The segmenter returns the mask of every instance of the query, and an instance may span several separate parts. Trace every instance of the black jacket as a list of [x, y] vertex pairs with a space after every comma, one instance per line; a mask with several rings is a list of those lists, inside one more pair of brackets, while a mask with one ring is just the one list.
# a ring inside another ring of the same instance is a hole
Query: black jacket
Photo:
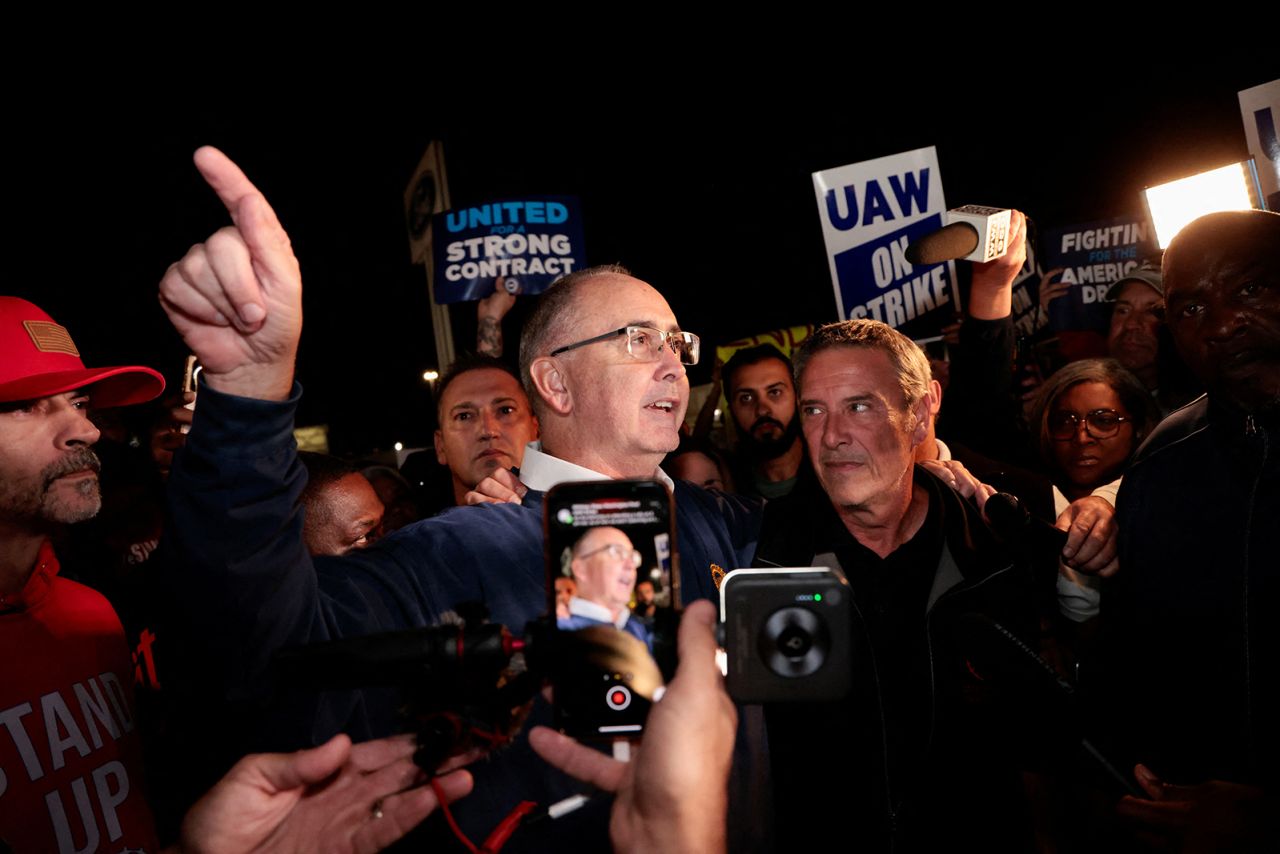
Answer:
[[1035, 577], [1028, 564], [998, 542], [974, 508], [925, 470], [917, 468], [916, 483], [927, 490], [932, 510], [916, 539], [933, 536], [936, 566], [922, 568], [921, 583], [906, 594], [920, 615], [916, 626], [884, 621], [881, 605], [863, 582], [877, 571], [841, 523], [825, 494], [815, 488], [767, 505], [756, 565], [839, 566], [850, 580], [855, 602], [854, 691], [846, 701], [822, 704], [779, 704], [767, 709], [779, 828], [791, 845], [849, 848], [853, 839], [865, 850], [921, 850], [963, 839], [979, 842], [985, 850], [1023, 850], [1030, 841], [1017, 769], [1022, 716], [1008, 702], [1011, 686], [998, 674], [985, 671], [991, 660], [978, 654], [990, 638], [976, 637], [965, 615], [983, 614], [1026, 640], [1036, 638]]
[[1204, 397], [1168, 416], [1140, 448], [1125, 477], [1118, 499], [1121, 571], [1104, 591], [1101, 616], [1104, 634], [1098, 739], [1111, 742], [1120, 762], [1142, 761], [1172, 781], [1190, 783], [1214, 778], [1253, 783], [1274, 793], [1279, 709], [1275, 698], [1280, 677], [1277, 628], [1280, 606], [1280, 416], [1247, 414]]

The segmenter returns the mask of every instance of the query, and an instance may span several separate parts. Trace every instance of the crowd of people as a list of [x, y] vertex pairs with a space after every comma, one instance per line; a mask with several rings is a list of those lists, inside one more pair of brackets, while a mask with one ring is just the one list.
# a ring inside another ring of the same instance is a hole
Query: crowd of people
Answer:
[[[86, 368], [70, 331], [29, 301], [0, 296], [0, 637], [10, 652], [0, 699], [0, 851], [376, 850], [401, 841], [431, 850], [764, 850], [800, 846], [926, 851], [963, 839], [989, 850], [1272, 850], [1280, 838], [1280, 802], [1267, 772], [1276, 758], [1277, 630], [1264, 609], [1275, 600], [1280, 541], [1280, 215], [1258, 211], [1211, 214], [1187, 226], [1157, 261], [1114, 286], [1107, 356], [1061, 365], [1029, 394], [1016, 370], [1012, 286], [1026, 259], [1026, 218], [1014, 211], [1008, 254], [974, 269], [946, 375], [906, 336], [875, 320], [822, 325], [789, 354], [767, 345], [742, 349], [717, 369], [708, 409], [688, 428], [689, 369], [708, 347], [680, 324], [660, 291], [618, 265], [575, 270], [537, 297], [519, 338], [517, 371], [502, 359], [501, 321], [513, 298], [500, 287], [478, 307], [478, 353], [453, 364], [438, 384], [434, 464], [449, 482], [448, 509], [426, 506], [402, 470], [296, 451], [294, 363], [302, 330], [300, 265], [267, 200], [225, 154], [205, 147], [195, 163], [232, 220], [167, 269], [159, 302], [202, 367], [198, 389], [160, 399], [164, 380], [148, 367]], [[678, 671], [652, 709], [641, 746], [626, 762], [553, 731], [549, 703], [535, 692], [504, 733], [469, 731], [445, 763], [425, 770], [401, 685], [294, 686], [277, 662], [288, 648], [444, 624], [499, 623], [517, 632], [552, 609], [563, 628], [610, 627], [652, 645], [656, 615], [678, 603], [639, 570], [642, 555], [617, 527], [588, 529], [549, 571], [543, 544], [543, 493], [562, 482], [654, 478], [672, 490], [681, 597]], [[738, 706], [727, 696], [714, 657], [718, 583], [728, 569], [830, 566], [846, 581], [854, 627], [852, 691], [840, 701]], [[109, 438], [126, 409], [153, 400], [159, 419], [139, 448]], [[1033, 520], [1013, 527], [983, 513], [996, 492], [1016, 495]], [[733, 448], [709, 433], [722, 384]], [[558, 815], [587, 786], [613, 794]]]

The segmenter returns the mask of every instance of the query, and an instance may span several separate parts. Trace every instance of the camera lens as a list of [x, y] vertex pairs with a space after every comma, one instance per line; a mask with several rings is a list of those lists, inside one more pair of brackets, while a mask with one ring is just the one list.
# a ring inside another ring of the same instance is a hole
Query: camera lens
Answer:
[[812, 639], [807, 631], [794, 625], [788, 625], [778, 636], [776, 642], [778, 651], [790, 658], [804, 657], [812, 646]]
[[822, 666], [830, 646], [830, 637], [825, 621], [808, 609], [796, 606], [788, 606], [774, 611], [764, 623], [758, 639], [758, 650], [765, 663], [775, 674], [785, 677], [798, 677], [810, 675]]

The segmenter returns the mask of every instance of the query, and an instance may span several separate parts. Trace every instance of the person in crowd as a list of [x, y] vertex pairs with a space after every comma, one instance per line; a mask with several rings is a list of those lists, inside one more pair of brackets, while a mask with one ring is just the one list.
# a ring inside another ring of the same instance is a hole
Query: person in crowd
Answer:
[[476, 302], [477, 318], [476, 354], [499, 360], [503, 356], [504, 340], [502, 321], [514, 306], [517, 298], [516, 293], [507, 290], [505, 277], [497, 277], [494, 284], [494, 292]]
[[1108, 355], [1130, 371], [1153, 395], [1159, 387], [1157, 331], [1162, 321], [1164, 300], [1163, 284], [1158, 261], [1141, 263], [1108, 290], [1108, 300], [1113, 304], [1107, 339]]
[[1271, 772], [1280, 758], [1277, 730], [1277, 621], [1268, 618], [1278, 602], [1280, 574], [1280, 416], [1280, 215], [1259, 211], [1216, 213], [1192, 221], [1169, 245], [1162, 260], [1167, 320], [1178, 352], [1208, 393], [1163, 420], [1131, 461], [1119, 495], [1120, 571], [1102, 601], [1101, 689], [1096, 704], [1103, 736], [1113, 743], [1117, 758], [1138, 762], [1134, 775], [1148, 797], [1122, 799], [1119, 813], [1145, 840], [1159, 839], [1172, 850], [1273, 850], [1280, 841], [1280, 805]]
[[962, 445], [985, 456], [1029, 467], [1031, 456], [1018, 453], [1026, 441], [1020, 429], [1020, 403], [1014, 394], [1012, 369], [1016, 334], [1012, 317], [1012, 286], [1026, 262], [1026, 216], [1015, 209], [1011, 217], [1007, 252], [991, 262], [972, 265], [972, 281], [959, 334], [959, 345], [953, 349], [947, 393], [950, 404], [940, 415], [936, 433], [950, 444]]
[[[1015, 495], [1032, 514], [1069, 533], [1062, 559], [1076, 571], [1091, 575], [1115, 573], [1116, 566], [1115, 490], [1103, 490], [1096, 496], [1079, 495], [1062, 504], [1053, 502], [1051, 484], [1033, 470], [1034, 460], [1011, 448], [1022, 444], [1009, 369], [1013, 355], [1012, 287], [1026, 260], [1026, 217], [1016, 209], [1012, 214], [1007, 254], [990, 262], [975, 265], [966, 316], [960, 328], [961, 344], [947, 393], [948, 406], [944, 411], [941, 385], [932, 381], [932, 414], [928, 432], [916, 452], [917, 462], [958, 460], [974, 477], [970, 480], [964, 471], [930, 468], [932, 472], [960, 488], [963, 494], [971, 495], [981, 482]], [[965, 417], [951, 417], [958, 410]]]
[[1118, 533], [1115, 523], [1115, 487], [1109, 484], [1067, 503], [1045, 474], [988, 458], [958, 443], [953, 446], [936, 437], [934, 428], [944, 395], [938, 380], [931, 381], [931, 426], [924, 440], [915, 450], [916, 461], [968, 498], [983, 490], [988, 497], [996, 491], [1012, 495], [1031, 518], [1052, 524], [1067, 534], [1059, 551], [1022, 526], [1010, 521], [997, 528], [999, 533], [1026, 550], [1034, 563], [1041, 623], [1040, 654], [1053, 665], [1060, 677], [1075, 683], [1075, 664], [1092, 639], [1095, 626], [1078, 626], [1097, 614], [1098, 587], [1101, 579], [1118, 571]]
[[1093, 494], [1100, 487], [1112, 483], [1112, 496], [1119, 488], [1118, 480], [1135, 450], [1159, 420], [1158, 412], [1141, 382], [1116, 360], [1088, 359], [1070, 363], [1055, 373], [1040, 389], [1032, 409], [1032, 422], [1038, 433], [1038, 446], [1042, 461], [1055, 483], [1055, 508], [1060, 512], [1072, 501]]
[[575, 630], [594, 625], [611, 625], [651, 645], [651, 633], [641, 621], [633, 617], [629, 608], [639, 567], [644, 556], [633, 545], [623, 530], [610, 526], [597, 526], [589, 529], [571, 546], [567, 570], [576, 584], [576, 591], [568, 603], [569, 617], [557, 619], [558, 628]]
[[[1031, 422], [1037, 432], [1039, 450], [1045, 471], [1053, 481], [1054, 515], [1059, 518], [1078, 502], [1101, 499], [1113, 507], [1121, 477], [1134, 452], [1160, 419], [1154, 400], [1140, 381], [1115, 360], [1086, 359], [1072, 362], [1057, 371], [1039, 390], [1032, 407]], [[1061, 614], [1078, 624], [1097, 616], [1103, 578], [1109, 577], [1119, 570], [1118, 557], [1104, 568], [1082, 567], [1068, 560], [1060, 563], [1057, 590]]]
[[105, 598], [95, 591], [59, 576], [59, 563], [49, 539], [60, 527], [92, 518], [100, 510], [99, 461], [92, 449], [100, 434], [87, 415], [90, 403], [102, 407], [136, 404], [156, 397], [164, 387], [159, 373], [140, 367], [86, 369], [68, 331], [35, 305], [15, 297], [0, 297], [0, 641], [9, 654], [0, 690], [0, 716], [6, 731], [0, 739], [0, 767], [5, 768], [0, 803], [0, 835], [15, 851], [83, 848], [87, 842], [156, 849], [152, 815], [143, 795], [140, 734], [134, 726], [133, 669], [120, 622]]
[[536, 726], [529, 735], [531, 745], [543, 758], [570, 774], [616, 794], [610, 818], [610, 840], [616, 852], [664, 851], [720, 853], [730, 846], [725, 822], [729, 808], [727, 791], [735, 739], [737, 711], [724, 688], [723, 678], [715, 662], [717, 610], [711, 602], [697, 601], [687, 606], [678, 629], [679, 666], [675, 675], [647, 718], [645, 740], [632, 762], [620, 762], [548, 728]]
[[308, 481], [301, 498], [305, 513], [303, 533], [307, 548], [312, 555], [340, 555], [370, 546], [380, 536], [384, 507], [372, 485], [354, 466], [329, 455], [310, 452], [299, 452], [299, 457], [307, 471]]
[[637, 582], [635, 590], [635, 602], [632, 612], [633, 616], [647, 626], [651, 627], [659, 607], [657, 603], [654, 582], [647, 578], [642, 578]]
[[[99, 463], [92, 447], [100, 434], [88, 417], [89, 405], [109, 407], [142, 403], [163, 390], [161, 375], [145, 367], [85, 368], [70, 333], [31, 302], [0, 296], [0, 573], [0, 641], [10, 653], [0, 688], [0, 769], [0, 847], [11, 851], [160, 850], [140, 765], [142, 730], [134, 705], [129, 654], [118, 618], [102, 595], [62, 576], [49, 539], [59, 528], [92, 518], [100, 508]], [[375, 850], [395, 840], [433, 808], [436, 796], [430, 788], [404, 792], [417, 778], [409, 739], [352, 745], [340, 735], [323, 746], [301, 754], [247, 757], [188, 813], [179, 847], [185, 851], [249, 852], [265, 844], [310, 849], [321, 841], [340, 850]], [[453, 799], [469, 791], [469, 777], [464, 773], [442, 777], [441, 792]], [[389, 820], [371, 826], [369, 809], [380, 803]]]
[[[0, 638], [11, 653], [0, 693], [0, 768], [0, 845], [7, 850], [158, 850], [139, 766], [139, 729], [132, 708], [128, 655], [118, 621], [103, 596], [60, 576], [48, 537], [60, 527], [89, 519], [99, 510], [98, 463], [92, 447], [99, 433], [88, 417], [88, 406], [136, 405], [159, 394], [164, 383], [156, 372], [141, 367], [85, 368], [69, 332], [37, 307], [18, 298], [0, 297], [0, 525]], [[187, 813], [177, 851], [243, 853], [258, 850], [374, 851], [393, 843], [438, 805], [438, 795], [451, 802], [471, 791], [468, 772], [445, 773], [429, 788], [412, 760], [417, 745], [406, 736], [354, 745], [340, 734], [312, 751], [245, 757]], [[725, 788], [734, 731], [734, 712], [713, 663], [712, 608], [692, 609], [680, 635], [681, 665], [651, 720], [654, 743], [633, 766], [621, 766], [551, 732], [539, 733], [539, 746], [550, 761], [620, 795], [613, 806], [613, 842], [619, 851], [653, 850], [650, 843], [694, 845], [683, 850], [723, 850]], [[698, 786], [711, 795], [697, 812], [666, 809], [679, 800], [686, 785]], [[695, 754], [705, 761], [685, 764]]]
[[718, 356], [713, 361], [708, 391], [701, 406], [694, 417], [694, 422], [684, 435], [695, 442], [700, 443], [709, 443], [711, 434], [716, 424], [720, 411], [719, 405], [722, 393], [722, 377], [723, 363]]
[[[354, 745], [342, 734], [317, 747], [288, 754], [264, 754], [245, 757], [186, 814], [176, 854], [243, 854], [263, 850], [374, 852], [395, 842], [441, 804], [450, 804], [472, 792], [473, 781], [468, 771], [443, 769], [429, 786], [412, 759], [417, 745], [410, 736], [397, 736]], [[609, 841], [616, 852], [674, 851], [725, 852], [726, 791], [737, 715], [715, 663], [714, 607], [704, 602], [691, 605], [679, 628], [677, 672], [647, 720], [648, 744], [631, 763], [617, 761], [543, 726], [530, 733], [531, 745], [546, 761], [574, 777], [616, 795], [611, 810]], [[702, 794], [694, 805], [686, 796], [690, 790]]]
[[460, 359], [450, 366], [440, 381], [437, 410], [439, 429], [435, 431], [434, 442], [437, 461], [451, 471], [455, 504], [465, 505], [465, 496], [478, 482], [498, 468], [520, 468], [526, 445], [538, 437], [538, 423], [519, 380], [503, 362], [491, 356], [473, 356]]
[[557, 620], [569, 618], [569, 601], [575, 596], [577, 589], [576, 583], [572, 576], [559, 575], [554, 579], [555, 611]]
[[366, 465], [360, 471], [373, 487], [378, 499], [383, 505], [382, 531], [384, 536], [418, 520], [421, 516], [413, 495], [413, 487], [400, 471], [390, 465]]
[[723, 368], [729, 410], [734, 422], [738, 438], [737, 452], [743, 462], [735, 480], [745, 494], [774, 498], [788, 494], [808, 465], [800, 435], [790, 361], [772, 345], [764, 344], [737, 351]]
[[[178, 571], [167, 576], [171, 606], [181, 625], [188, 672], [201, 674], [194, 695], [220, 697], [217, 714], [236, 723], [223, 729], [234, 743], [254, 733], [270, 744], [291, 747], [343, 730], [360, 737], [385, 734], [396, 727], [396, 700], [385, 692], [326, 692], [294, 715], [259, 713], [270, 683], [269, 661], [283, 645], [432, 624], [459, 602], [482, 602], [494, 621], [519, 629], [546, 609], [540, 496], [536, 492], [526, 506], [491, 504], [418, 522], [371, 548], [339, 558], [310, 558], [303, 547], [294, 501], [303, 480], [290, 442], [294, 408], [293, 363], [301, 328], [301, 278], [288, 240], [265, 199], [225, 155], [207, 147], [197, 152], [196, 163], [234, 220], [168, 270], [160, 286], [161, 304], [203, 366], [199, 405], [187, 443], [170, 476], [171, 556]], [[563, 480], [664, 476], [657, 465], [675, 446], [689, 394], [685, 366], [698, 360], [699, 338], [681, 330], [660, 293], [618, 268], [593, 268], [570, 275], [541, 295], [521, 339], [521, 373], [541, 426], [542, 442], [526, 449], [520, 476], [531, 489], [542, 491]], [[758, 528], [759, 507], [675, 482], [675, 518], [685, 601], [715, 597], [715, 568], [748, 564]], [[522, 764], [518, 747], [476, 774], [509, 791], [552, 801], [573, 791], [541, 765]], [[235, 520], [208, 514], [200, 496], [223, 489], [233, 489], [240, 499]], [[487, 832], [499, 818], [493, 807], [457, 817], [464, 829]]]
[[722, 454], [707, 441], [682, 436], [678, 447], [663, 461], [662, 468], [674, 478], [687, 481], [707, 489], [714, 489], [724, 492], [734, 493], [734, 482], [727, 462]]
[[177, 845], [164, 850], [169, 854], [247, 854], [259, 851], [288, 851], [375, 852], [395, 843], [438, 807], [470, 794], [473, 782], [468, 771], [441, 769], [430, 786], [413, 759], [417, 746], [411, 736], [396, 736], [353, 745], [347, 736], [339, 734], [320, 746], [288, 754], [255, 754], [244, 757], [186, 812]]
[[[970, 614], [979, 614], [1034, 644], [1038, 632], [1032, 567], [1004, 547], [983, 523], [979, 511], [915, 462], [915, 451], [928, 434], [931, 411], [929, 366], [922, 351], [904, 336], [878, 321], [854, 320], [822, 327], [802, 344], [794, 359], [802, 430], [818, 483], [768, 505], [756, 563], [779, 566], [837, 565], [848, 581], [855, 611], [852, 696], [836, 704], [781, 704], [769, 710], [769, 733], [781, 827], [787, 828], [788, 843], [822, 850], [837, 840], [857, 839], [873, 850], [924, 850], [960, 838], [982, 839], [987, 850], [1016, 849], [1027, 842], [1027, 825], [1011, 818], [1022, 810], [1016, 765], [1003, 754], [1013, 715], [996, 701], [1000, 686], [979, 679], [967, 657], [965, 627]], [[840, 823], [814, 822], [805, 817], [839, 814]], [[841, 768], [839, 787], [821, 768]]]
[[178, 392], [166, 397], [152, 421], [149, 430], [149, 447], [152, 458], [162, 478], [167, 478], [172, 462], [173, 455], [185, 442], [185, 436], [193, 417], [195, 396], [194, 392]]

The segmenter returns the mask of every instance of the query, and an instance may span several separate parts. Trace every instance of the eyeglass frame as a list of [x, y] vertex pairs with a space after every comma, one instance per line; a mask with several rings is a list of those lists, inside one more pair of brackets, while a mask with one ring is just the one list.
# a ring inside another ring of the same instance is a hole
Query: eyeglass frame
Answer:
[[[1086, 434], [1096, 440], [1100, 440], [1112, 438], [1120, 433], [1120, 425], [1127, 422], [1133, 424], [1134, 418], [1121, 415], [1114, 408], [1104, 407], [1088, 411], [1082, 418], [1074, 412], [1059, 410], [1064, 414], [1070, 417], [1072, 428], [1070, 432], [1062, 436], [1057, 436], [1053, 433], [1050, 422], [1054, 416], [1052, 412], [1046, 422], [1046, 430], [1051, 440], [1056, 441], [1069, 441], [1078, 435], [1081, 423], [1085, 425]], [[1095, 425], [1090, 425], [1090, 417], [1100, 413], [1109, 413], [1115, 416], [1116, 422], [1115, 430], [1105, 435], [1100, 435], [1094, 432]]]
[[[585, 560], [603, 552], [617, 550], [627, 548], [619, 543], [611, 543], [591, 551], [577, 556], [573, 559], [580, 560]], [[629, 547], [632, 554], [631, 561], [634, 568], [638, 569], [642, 566], [644, 558], [643, 553], [633, 547]], [[624, 559], [615, 553], [614, 557], [620, 560]]]
[[657, 349], [649, 349], [649, 356], [660, 356], [661, 348], [670, 346], [669, 341], [675, 336], [688, 336], [684, 341], [694, 352], [692, 361], [680, 360], [683, 365], [692, 366], [697, 365], [700, 357], [700, 335], [682, 330], [667, 332], [653, 327], [638, 325], [630, 325], [584, 340], [560, 347], [548, 354], [553, 357], [581, 347], [610, 340], [619, 336], [626, 336], [627, 350], [628, 354], [637, 359], [643, 358], [632, 350], [631, 334], [633, 330], [656, 333], [661, 342]]

